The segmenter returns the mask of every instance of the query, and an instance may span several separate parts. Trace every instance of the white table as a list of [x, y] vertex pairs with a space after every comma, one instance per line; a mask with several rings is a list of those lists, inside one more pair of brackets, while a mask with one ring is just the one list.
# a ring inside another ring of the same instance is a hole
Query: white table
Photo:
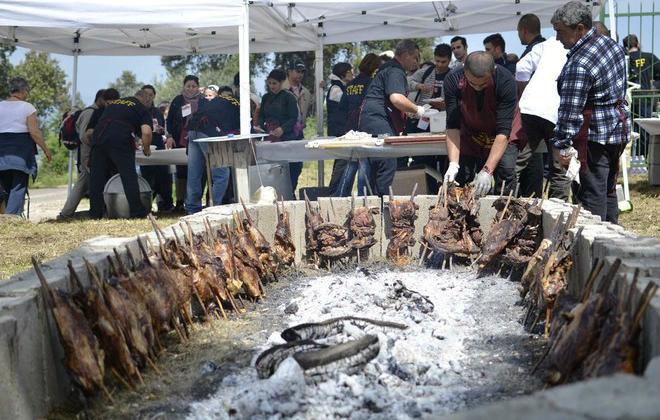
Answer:
[[637, 118], [633, 120], [649, 134], [649, 140], [647, 156], [648, 170], [648, 179], [650, 185], [660, 185], [660, 118]]

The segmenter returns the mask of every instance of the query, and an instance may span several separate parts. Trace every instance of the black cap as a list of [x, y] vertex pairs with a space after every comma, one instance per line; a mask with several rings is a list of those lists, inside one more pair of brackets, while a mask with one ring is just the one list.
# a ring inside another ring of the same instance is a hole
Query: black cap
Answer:
[[289, 68], [291, 70], [293, 70], [306, 71], [306, 67], [303, 61], [298, 60], [293, 62], [292, 62]]

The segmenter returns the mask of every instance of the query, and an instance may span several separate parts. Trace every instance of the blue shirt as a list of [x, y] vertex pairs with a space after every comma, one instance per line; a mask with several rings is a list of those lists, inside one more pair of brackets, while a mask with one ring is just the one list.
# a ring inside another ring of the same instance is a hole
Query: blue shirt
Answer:
[[[567, 55], [568, 59], [557, 80], [560, 99], [557, 124], [551, 144], [560, 149], [571, 146], [583, 123], [583, 111], [587, 108], [593, 108], [593, 113], [589, 125], [588, 140], [602, 144], [619, 144], [628, 142], [630, 114], [624, 103], [626, 82], [625, 57], [622, 47], [610, 38], [597, 34], [593, 27], [570, 49]], [[626, 122], [622, 121], [623, 116], [627, 118]]]

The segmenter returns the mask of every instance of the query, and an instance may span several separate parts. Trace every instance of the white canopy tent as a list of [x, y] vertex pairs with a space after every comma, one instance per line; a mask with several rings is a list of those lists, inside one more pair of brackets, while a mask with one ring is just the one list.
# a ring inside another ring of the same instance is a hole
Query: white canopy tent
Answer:
[[[85, 0], [77, 2], [57, 2], [53, 0], [4, 0], [0, 4], [0, 41], [27, 48], [74, 56], [74, 73], [78, 55], [171, 55], [233, 53], [240, 51], [241, 96], [247, 97], [249, 93], [249, 52], [315, 51], [315, 75], [318, 82], [323, 76], [323, 44], [404, 38], [464, 35], [473, 33], [507, 31], [515, 29], [520, 16], [526, 13], [533, 13], [540, 17], [543, 26], [547, 25], [553, 13], [566, 0], [461, 0], [445, 1], [415, 0], [401, 1], [365, 0], [358, 2], [347, 0], [298, 0], [294, 2], [282, 0], [225, 0], [221, 2], [209, 0], [192, 0], [182, 3], [177, 0], [119, 0], [109, 3], [98, 0]], [[249, 129], [249, 102], [241, 103], [241, 133]], [[317, 131], [322, 134], [322, 92], [317, 93]], [[601, 2], [582, 0], [592, 8], [594, 17], [599, 14]], [[72, 98], [76, 96], [76, 78], [74, 74]], [[235, 26], [239, 27], [237, 41]]]
[[[187, 0], [184, 4], [176, 0], [153, 0], [149, 1], [119, 0], [108, 2], [97, 0], [85, 0], [77, 2], [65, 2], [49, 0], [4, 0], [0, 4], [0, 42], [41, 51], [72, 55], [74, 60], [71, 97], [73, 105], [77, 91], [77, 65], [79, 55], [177, 55], [218, 53], [230, 47], [239, 52], [241, 96], [249, 97], [249, 33], [248, 2], [243, 0], [224, 0], [220, 2], [208, 0]], [[248, 134], [250, 130], [250, 118], [249, 101], [241, 103], [241, 134]], [[70, 152], [68, 185], [70, 193], [73, 156]]]

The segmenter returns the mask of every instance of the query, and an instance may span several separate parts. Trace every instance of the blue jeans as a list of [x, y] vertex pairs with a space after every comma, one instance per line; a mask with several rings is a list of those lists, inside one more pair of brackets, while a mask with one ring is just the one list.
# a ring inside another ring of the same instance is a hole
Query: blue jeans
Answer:
[[[187, 214], [191, 214], [196, 213], [202, 210], [202, 205], [201, 201], [203, 192], [202, 184], [202, 180], [206, 171], [206, 156], [208, 149], [208, 144], [204, 143], [198, 143], [191, 140], [208, 137], [203, 132], [191, 131], [189, 133], [188, 155], [187, 178], [185, 206]], [[212, 190], [213, 204], [220, 205], [227, 190], [230, 170], [226, 167], [212, 169], [211, 173], [212, 179]]]
[[363, 195], [367, 184], [367, 175], [370, 169], [369, 162], [367, 159], [362, 159], [358, 160], [349, 160], [342, 172], [342, 174], [337, 186], [337, 190], [333, 192], [333, 196], [338, 197], [347, 197], [351, 196], [352, 189], [356, 174], [358, 174], [358, 188], [357, 195]]
[[24, 205], [24, 201], [27, 190], [29, 175], [24, 172], [16, 170], [6, 170], [4, 171], [0, 171], [0, 185], [5, 192], [7, 201], [5, 209], [5, 214], [21, 215], [23, 213]]

